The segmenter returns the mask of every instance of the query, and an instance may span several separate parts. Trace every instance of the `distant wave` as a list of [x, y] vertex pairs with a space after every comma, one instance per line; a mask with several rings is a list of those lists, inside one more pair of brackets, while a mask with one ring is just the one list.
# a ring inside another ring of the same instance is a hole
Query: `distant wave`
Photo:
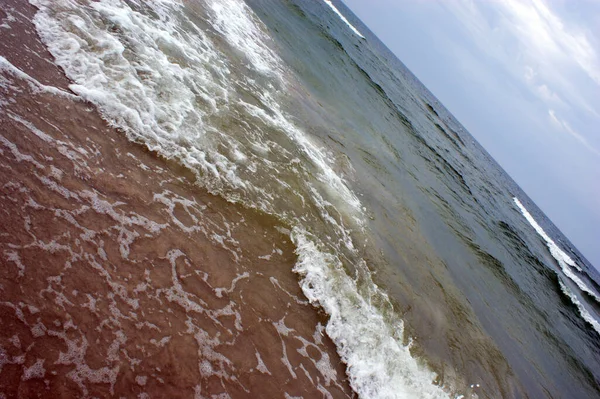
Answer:
[[346, 18], [333, 4], [330, 0], [323, 0], [340, 18], [356, 35], [364, 39], [366, 39], [365, 38], [356, 27], [353, 26]]
[[570, 290], [559, 280], [559, 282], [562, 292], [567, 296], [568, 296], [578, 309], [583, 319], [591, 325], [594, 329], [594, 330], [600, 334], [600, 323], [595, 319], [591, 315], [584, 306]]
[[[581, 267], [576, 264], [547, 234], [519, 200], [518, 198], [513, 197], [514, 202], [518, 207], [525, 218], [541, 237], [544, 239], [551, 254], [556, 260], [560, 266], [563, 274], [577, 285], [581, 291], [586, 293], [600, 303], [600, 297], [579, 278], [571, 269], [571, 267], [582, 273]], [[584, 306], [570, 290], [566, 286], [560, 279], [559, 282], [562, 292], [569, 297], [579, 310], [582, 317], [600, 334], [600, 323], [594, 319]]]

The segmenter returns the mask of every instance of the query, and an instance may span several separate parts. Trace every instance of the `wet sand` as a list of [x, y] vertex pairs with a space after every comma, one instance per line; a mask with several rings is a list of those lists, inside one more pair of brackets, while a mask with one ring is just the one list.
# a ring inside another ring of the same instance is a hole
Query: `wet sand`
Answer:
[[36, 9], [21, 0], [9, 0], [0, 5], [0, 55], [7, 59], [0, 62], [0, 397], [228, 397], [350, 397], [354, 396], [346, 379], [344, 367], [324, 331], [325, 318], [304, 298], [292, 269], [296, 259], [294, 248], [275, 219], [227, 202], [196, 186], [194, 174], [126, 139], [123, 134], [107, 126], [93, 107], [70, 93], [67, 80], [37, 36], [31, 21]]

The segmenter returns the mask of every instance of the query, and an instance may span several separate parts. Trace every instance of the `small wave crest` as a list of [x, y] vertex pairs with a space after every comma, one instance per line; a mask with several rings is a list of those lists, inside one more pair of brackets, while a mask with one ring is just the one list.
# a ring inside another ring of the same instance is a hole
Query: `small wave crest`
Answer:
[[[583, 280], [576, 275], [571, 268], [572, 268], [582, 273], [582, 268], [573, 261], [547, 234], [523, 205], [518, 198], [513, 197], [513, 200], [523, 215], [529, 223], [544, 240], [551, 254], [559, 265], [564, 276], [576, 284], [579, 289], [587, 294], [600, 304], [600, 297], [589, 287], [585, 284]], [[579, 310], [582, 317], [600, 334], [600, 325], [586, 309], [582, 303], [578, 300], [576, 295], [568, 289], [564, 283], [559, 279], [562, 292], [569, 297]]]
[[356, 35], [363, 39], [365, 39], [365, 38], [356, 27], [353, 26], [347, 19], [335, 6], [331, 1], [332, 0], [323, 0], [325, 4], [327, 4], [339, 17]]
[[436, 378], [435, 374], [419, 364], [410, 354], [410, 344], [406, 346], [402, 344], [402, 339], [404, 328], [401, 320], [383, 312], [382, 307], [373, 305], [377, 301], [386, 302], [391, 307], [386, 294], [380, 291], [372, 282], [367, 282], [369, 294], [366, 298], [355, 281], [345, 271], [340, 260], [334, 255], [321, 251], [313, 238], [305, 232], [297, 228], [292, 233], [292, 239], [297, 247], [298, 262], [293, 270], [301, 276], [301, 285], [304, 293], [311, 302], [323, 308], [331, 316], [325, 329], [338, 348], [338, 352], [347, 366], [348, 373], [352, 387], [362, 398], [449, 398], [443, 388], [432, 383]]
[[600, 334], [600, 323], [595, 319], [592, 316], [589, 312], [573, 293], [566, 286], [563, 282], [559, 280], [559, 284], [562, 292], [567, 296], [578, 309], [583, 319], [592, 326], [597, 333]]

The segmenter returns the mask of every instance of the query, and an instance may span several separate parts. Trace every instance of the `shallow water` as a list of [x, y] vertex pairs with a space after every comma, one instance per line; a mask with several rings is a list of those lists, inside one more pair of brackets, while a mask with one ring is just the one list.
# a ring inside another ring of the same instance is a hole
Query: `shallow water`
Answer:
[[10, 11], [18, 16], [8, 22], [15, 35], [0, 44], [0, 57], [2, 109], [0, 115], [1, 248], [0, 291], [0, 397], [249, 397], [354, 397], [334, 345], [324, 332], [325, 315], [317, 312], [304, 297], [293, 269], [298, 259], [288, 234], [275, 218], [228, 202], [198, 187], [193, 172], [127, 139], [123, 133], [107, 126], [91, 104], [68, 92], [68, 83], [35, 36], [30, 19], [36, 10], [15, 0]]
[[[448, 112], [342, 3], [320, 1], [230, 0], [137, 2], [133, 1], [31, 1], [39, 9], [34, 20], [37, 32], [72, 83], [69, 87], [76, 96], [94, 105], [105, 120], [128, 138], [187, 170], [196, 186], [236, 208], [237, 225], [250, 227], [257, 218], [269, 226], [262, 235], [277, 248], [292, 247], [298, 259], [280, 267], [294, 270], [305, 297], [329, 315], [325, 330], [345, 364], [350, 387], [361, 397], [595, 397], [599, 394], [600, 347], [598, 281], [593, 268]], [[191, 222], [215, 244], [235, 253], [255, 244], [225, 235], [219, 222], [201, 223], [196, 215]], [[300, 371], [283, 357], [281, 365], [293, 376]], [[175, 210], [169, 194], [152, 198]], [[180, 202], [188, 209], [197, 205], [193, 199]], [[276, 330], [287, 337], [285, 324]], [[268, 261], [277, 252], [261, 255]], [[224, 389], [233, 398], [241, 393]], [[185, 231], [187, 223], [173, 222]], [[233, 216], [223, 216], [226, 227]], [[252, 261], [242, 270], [253, 270]]]

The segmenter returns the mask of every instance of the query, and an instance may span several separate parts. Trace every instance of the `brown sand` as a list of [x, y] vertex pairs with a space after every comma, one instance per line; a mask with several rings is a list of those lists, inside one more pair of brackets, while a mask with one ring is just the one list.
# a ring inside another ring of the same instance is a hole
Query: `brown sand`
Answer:
[[36, 10], [23, 0], [11, 0], [0, 3], [0, 55], [27, 75], [20, 74], [8, 64], [0, 65], [0, 397], [257, 397], [353, 397], [334, 346], [323, 331], [324, 318], [305, 299], [291, 270], [295, 261], [294, 248], [285, 235], [275, 230], [276, 220], [229, 203], [198, 188], [188, 171], [126, 140], [123, 134], [108, 127], [92, 106], [71, 95], [58, 93], [42, 84], [68, 91], [68, 82], [38, 38], [30, 21]]

